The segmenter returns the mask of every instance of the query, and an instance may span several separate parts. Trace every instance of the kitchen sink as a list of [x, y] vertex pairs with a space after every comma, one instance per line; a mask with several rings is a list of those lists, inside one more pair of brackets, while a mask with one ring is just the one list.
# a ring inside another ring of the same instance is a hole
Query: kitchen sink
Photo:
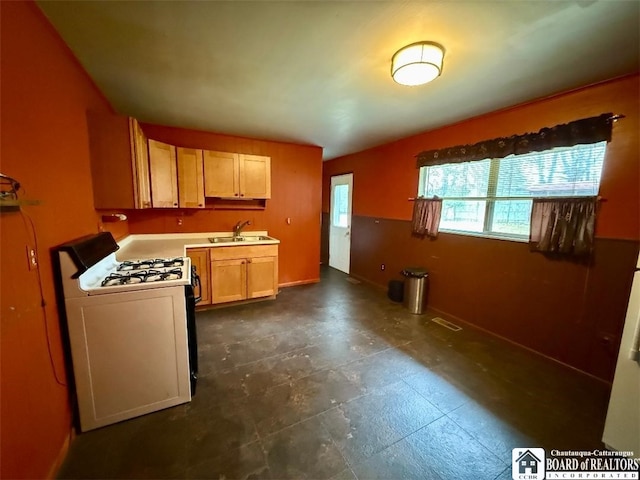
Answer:
[[235, 237], [212, 237], [208, 239], [210, 243], [238, 243], [255, 242], [269, 240], [274, 240], [273, 238], [266, 236], [239, 236]]
[[247, 242], [255, 241], [259, 241], [274, 240], [273, 238], [266, 236], [246, 236], [248, 237], [243, 237], [243, 241], [249, 241]]
[[225, 243], [236, 242], [241, 241], [243, 237], [213, 237], [208, 239], [210, 243]]

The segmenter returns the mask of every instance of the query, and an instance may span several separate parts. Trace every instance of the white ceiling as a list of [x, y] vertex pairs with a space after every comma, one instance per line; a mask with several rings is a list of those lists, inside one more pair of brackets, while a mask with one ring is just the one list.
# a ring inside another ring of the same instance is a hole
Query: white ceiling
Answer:
[[[510, 105], [640, 70], [640, 2], [635, 0], [427, 1], [266, 1], [38, 1], [39, 5], [116, 110], [146, 122], [252, 137], [322, 146], [327, 160]], [[436, 41], [446, 47], [443, 74], [431, 84], [415, 87], [398, 86], [390, 77], [390, 58], [401, 46], [421, 40]]]

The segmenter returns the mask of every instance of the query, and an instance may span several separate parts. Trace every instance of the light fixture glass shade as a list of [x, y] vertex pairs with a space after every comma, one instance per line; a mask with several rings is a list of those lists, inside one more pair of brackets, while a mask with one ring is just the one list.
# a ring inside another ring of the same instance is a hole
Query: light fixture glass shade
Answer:
[[444, 54], [444, 50], [442, 46], [433, 42], [419, 42], [404, 47], [396, 52], [392, 57], [391, 74], [394, 80], [398, 83], [403, 85], [412, 86], [428, 83], [436, 78], [441, 74]]

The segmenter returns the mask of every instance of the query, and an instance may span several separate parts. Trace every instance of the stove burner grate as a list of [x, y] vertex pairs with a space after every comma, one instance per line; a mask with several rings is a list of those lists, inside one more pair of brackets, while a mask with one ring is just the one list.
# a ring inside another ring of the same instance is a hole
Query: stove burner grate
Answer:
[[154, 282], [168, 280], [176, 280], [182, 278], [182, 270], [179, 268], [175, 268], [166, 271], [152, 270], [154, 269], [136, 271], [131, 273], [114, 273], [110, 274], [101, 282], [101, 286], [106, 286], [123, 285]]
[[179, 267], [184, 265], [184, 259], [180, 257], [174, 258], [154, 259], [131, 261], [124, 261], [117, 267], [117, 271], [128, 271], [141, 270], [155, 268]]

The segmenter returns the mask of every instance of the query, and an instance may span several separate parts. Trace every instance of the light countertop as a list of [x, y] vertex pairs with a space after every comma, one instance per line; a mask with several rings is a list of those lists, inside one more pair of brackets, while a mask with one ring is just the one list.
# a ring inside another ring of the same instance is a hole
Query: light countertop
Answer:
[[[253, 240], [249, 242], [230, 242], [212, 243], [208, 238], [221, 237], [233, 237], [233, 232], [198, 232], [200, 233], [144, 234], [136, 234], [130, 235], [118, 242], [120, 248], [116, 253], [117, 261], [154, 258], [169, 258], [186, 256], [186, 248], [214, 248], [234, 246], [261, 245], [279, 244], [280, 241], [271, 237], [267, 240]], [[242, 233], [242, 237], [249, 237], [268, 236], [267, 231], [248, 231]]]

